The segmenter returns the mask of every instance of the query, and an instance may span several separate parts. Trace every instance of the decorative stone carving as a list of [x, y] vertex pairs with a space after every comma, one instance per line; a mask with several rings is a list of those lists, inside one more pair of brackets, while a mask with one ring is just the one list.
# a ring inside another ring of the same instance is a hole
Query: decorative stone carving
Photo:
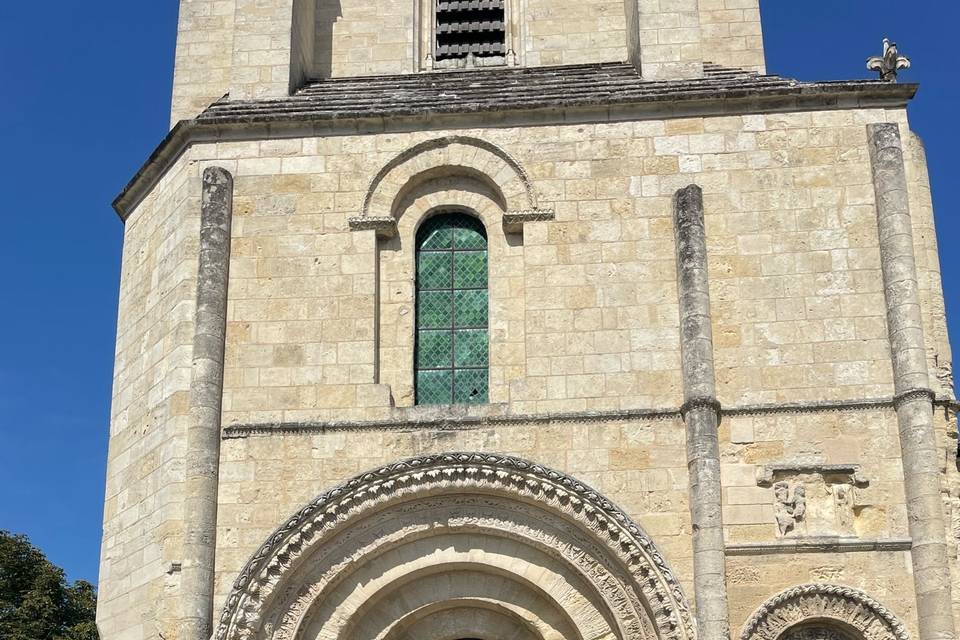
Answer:
[[838, 628], [815, 624], [813, 625], [807, 625], [791, 628], [781, 636], [781, 640], [857, 640]]
[[806, 510], [805, 490], [802, 484], [794, 484], [784, 481], [774, 484], [775, 506], [775, 515], [780, 535], [784, 536], [796, 528], [797, 524], [803, 521]]
[[385, 217], [351, 217], [348, 222], [351, 231], [355, 231], [374, 230], [378, 238], [391, 238], [395, 236], [397, 232], [397, 222], [392, 216]]
[[857, 487], [865, 487], [870, 483], [862, 474], [859, 465], [833, 465], [801, 463], [768, 465], [758, 472], [758, 486], [772, 486], [774, 495], [774, 514], [780, 537], [789, 535], [822, 538], [838, 537], [851, 537], [856, 535], [855, 517], [858, 508], [862, 506], [858, 501]]
[[[414, 574], [422, 580], [450, 565], [452, 580], [465, 565], [490, 568], [486, 575], [510, 576], [513, 564], [498, 567], [496, 556], [501, 545], [520, 545], [530, 552], [507, 554], [513, 559], [544, 553], [564, 578], [558, 584], [584, 585], [546, 598], [579, 599], [578, 612], [598, 611], [574, 622], [595, 631], [611, 625], [618, 637], [690, 640], [694, 637], [689, 609], [680, 585], [647, 535], [615, 506], [588, 487], [563, 474], [520, 459], [490, 454], [457, 453], [429, 456], [403, 461], [354, 478], [322, 495], [285, 523], [257, 552], [242, 571], [228, 597], [215, 637], [221, 640], [297, 640], [315, 635], [319, 623], [326, 633], [341, 631], [354, 638], [353, 629], [374, 619], [378, 594]], [[346, 597], [343, 585], [364, 585], [364, 597]], [[450, 544], [446, 541], [465, 535], [478, 544]], [[528, 573], [518, 572], [514, 583], [523, 584]], [[337, 603], [348, 602], [352, 610], [337, 609]], [[347, 579], [362, 571], [370, 573], [357, 580]], [[341, 598], [326, 596], [338, 588]], [[465, 588], [484, 581], [464, 581]], [[488, 538], [501, 541], [491, 544], [483, 543]]]
[[882, 81], [891, 82], [897, 82], [897, 72], [902, 69], [907, 69], [911, 67], [911, 62], [908, 58], [899, 54], [896, 43], [892, 43], [889, 39], [883, 38], [883, 56], [867, 58], [867, 70], [878, 72]]
[[861, 637], [870, 640], [909, 640], [910, 636], [903, 625], [889, 610], [860, 590], [845, 586], [829, 584], [807, 584], [787, 590], [765, 602], [751, 617], [744, 626], [739, 640], [847, 640], [846, 630], [858, 631]]
[[541, 209], [530, 209], [532, 210], [506, 212], [503, 216], [503, 227], [505, 232], [510, 233], [517, 233], [522, 232], [524, 224], [534, 222], [551, 221], [555, 219], [555, 213], [553, 210]]

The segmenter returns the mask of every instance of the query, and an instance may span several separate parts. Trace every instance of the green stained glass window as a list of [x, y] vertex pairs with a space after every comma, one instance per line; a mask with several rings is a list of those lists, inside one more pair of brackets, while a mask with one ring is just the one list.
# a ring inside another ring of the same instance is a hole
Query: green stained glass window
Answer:
[[446, 214], [429, 218], [417, 233], [417, 327], [415, 365], [416, 404], [475, 404], [488, 402], [489, 355], [487, 274], [488, 270], [487, 239], [483, 225], [476, 219], [462, 214]]

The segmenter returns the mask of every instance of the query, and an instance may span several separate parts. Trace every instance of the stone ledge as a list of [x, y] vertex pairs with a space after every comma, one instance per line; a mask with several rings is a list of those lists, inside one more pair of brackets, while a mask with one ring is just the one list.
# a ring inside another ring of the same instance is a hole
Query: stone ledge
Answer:
[[397, 232], [397, 222], [395, 218], [391, 217], [371, 217], [360, 216], [356, 217], [351, 217], [348, 221], [349, 227], [351, 231], [360, 231], [371, 230], [375, 231], [378, 238], [391, 238], [396, 236]]
[[541, 209], [507, 212], [503, 216], [503, 228], [506, 233], [521, 233], [525, 224], [535, 222], [551, 221], [555, 219], [555, 213], [553, 210]]
[[[328, 432], [381, 430], [400, 431], [423, 430], [468, 430], [497, 425], [507, 425], [586, 422], [591, 423], [622, 422], [632, 420], [682, 420], [680, 408], [669, 407], [596, 412], [582, 412], [527, 414], [510, 414], [506, 403], [477, 406], [451, 406], [395, 408], [391, 417], [383, 420], [355, 421], [278, 422], [274, 423], [233, 424], [223, 429], [223, 439], [230, 439], [289, 434], [320, 434]], [[853, 401], [798, 403], [786, 405], [748, 405], [726, 408], [721, 411], [722, 415], [797, 413], [811, 413], [884, 409], [893, 409], [893, 398]], [[935, 404], [956, 411], [957, 401], [941, 397]]]
[[829, 464], [798, 462], [796, 463], [784, 463], [768, 465], [758, 469], [757, 480], [758, 486], [772, 486], [777, 475], [784, 474], [818, 474], [822, 476], [833, 475], [849, 476], [853, 485], [862, 487], [869, 485], [869, 480], [861, 474], [861, 466], [854, 464]]
[[730, 544], [726, 545], [726, 556], [749, 556], [806, 553], [867, 552], [888, 552], [909, 551], [912, 547], [912, 539], [905, 538], [869, 539], [823, 536], [780, 540], [775, 542], [765, 542]]

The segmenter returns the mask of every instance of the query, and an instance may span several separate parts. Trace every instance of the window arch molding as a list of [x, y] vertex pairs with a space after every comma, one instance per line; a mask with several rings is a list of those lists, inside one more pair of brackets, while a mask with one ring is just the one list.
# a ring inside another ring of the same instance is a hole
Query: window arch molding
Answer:
[[364, 219], [389, 217], [401, 191], [425, 176], [429, 176], [429, 171], [442, 168], [450, 175], [463, 174], [465, 170], [472, 170], [477, 175], [483, 175], [498, 190], [507, 210], [521, 211], [538, 208], [538, 196], [526, 171], [516, 159], [494, 143], [470, 136], [452, 135], [425, 141], [410, 147], [385, 164], [371, 180], [367, 188], [359, 218]]

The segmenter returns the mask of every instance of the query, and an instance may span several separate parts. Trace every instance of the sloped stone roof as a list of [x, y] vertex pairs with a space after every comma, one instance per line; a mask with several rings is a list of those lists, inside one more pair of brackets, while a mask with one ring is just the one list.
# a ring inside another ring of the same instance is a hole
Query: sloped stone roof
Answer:
[[397, 75], [332, 79], [309, 83], [293, 95], [276, 99], [230, 100], [228, 95], [210, 106], [195, 119], [180, 122], [173, 128], [112, 204], [123, 220], [184, 150], [194, 143], [332, 134], [336, 131], [381, 131], [388, 119], [408, 120], [407, 127], [443, 126], [447, 118], [471, 118], [476, 126], [499, 126], [524, 113], [543, 122], [567, 120], [575, 110], [579, 120], [640, 119], [870, 107], [895, 108], [904, 106], [915, 94], [919, 86], [870, 80], [809, 82], [706, 64], [704, 78], [662, 81], [643, 80], [634, 66], [625, 62], [544, 67], [507, 67]]
[[704, 78], [679, 81], [644, 81], [629, 62], [546, 67], [477, 69], [462, 71], [334, 79], [313, 82], [288, 98], [249, 101], [232, 101], [227, 97], [214, 104], [199, 116], [198, 122], [278, 120], [306, 116], [312, 118], [341, 118], [419, 115], [430, 113], [462, 113], [555, 107], [560, 108], [684, 99], [713, 99], [728, 95], [796, 89], [806, 85], [792, 79], [709, 65]]

